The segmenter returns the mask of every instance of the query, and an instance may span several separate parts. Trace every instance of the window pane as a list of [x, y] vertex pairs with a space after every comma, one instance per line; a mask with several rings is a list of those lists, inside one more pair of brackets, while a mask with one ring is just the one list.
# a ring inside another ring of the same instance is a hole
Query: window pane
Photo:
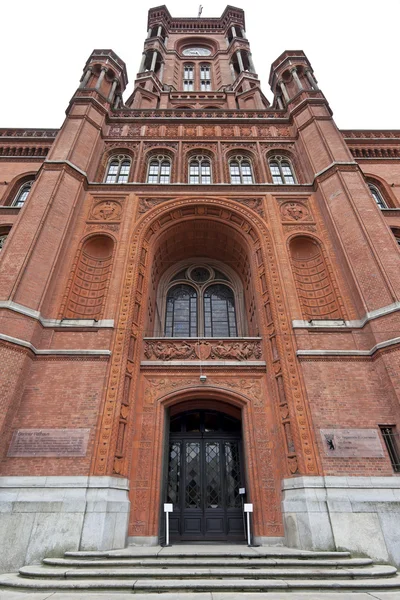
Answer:
[[183, 284], [175, 286], [169, 290], [167, 297], [165, 335], [172, 337], [189, 337], [197, 335], [197, 296], [196, 291], [191, 287]]
[[236, 336], [237, 332], [233, 291], [225, 285], [218, 284], [210, 286], [205, 292], [204, 297], [205, 335], [209, 337], [231, 337]]
[[288, 184], [295, 183], [294, 179], [290, 165], [286, 162], [282, 162], [281, 165], [282, 172], [285, 180], [285, 183]]

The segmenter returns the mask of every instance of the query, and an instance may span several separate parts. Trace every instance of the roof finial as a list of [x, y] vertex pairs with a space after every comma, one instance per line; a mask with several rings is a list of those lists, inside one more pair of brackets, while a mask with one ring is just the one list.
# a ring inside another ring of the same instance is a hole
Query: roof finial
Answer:
[[198, 16], [199, 19], [201, 15], [202, 14], [203, 6], [201, 5], [199, 5]]

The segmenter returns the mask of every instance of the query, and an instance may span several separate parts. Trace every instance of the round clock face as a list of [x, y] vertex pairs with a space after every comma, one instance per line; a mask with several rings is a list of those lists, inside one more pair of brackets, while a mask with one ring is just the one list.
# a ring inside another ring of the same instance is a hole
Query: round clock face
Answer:
[[195, 57], [200, 56], [198, 57], [204, 56], [208, 56], [212, 53], [211, 52], [210, 50], [206, 48], [197, 47], [193, 47], [191, 48], [187, 48], [183, 50], [183, 55], [187, 56], [191, 56]]

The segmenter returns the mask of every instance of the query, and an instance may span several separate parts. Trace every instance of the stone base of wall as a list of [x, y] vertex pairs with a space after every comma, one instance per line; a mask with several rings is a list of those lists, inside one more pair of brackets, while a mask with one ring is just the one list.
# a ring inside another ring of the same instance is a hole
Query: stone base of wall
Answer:
[[62, 556], [65, 551], [88, 550], [106, 550], [126, 547], [130, 504], [128, 497], [129, 484], [127, 479], [108, 477], [51, 477], [0, 477], [0, 572], [12, 572], [26, 564], [38, 563], [46, 556]]
[[366, 555], [378, 561], [388, 562], [400, 567], [400, 477], [301, 477], [283, 480], [283, 512], [287, 546], [309, 550], [347, 550], [356, 555]]

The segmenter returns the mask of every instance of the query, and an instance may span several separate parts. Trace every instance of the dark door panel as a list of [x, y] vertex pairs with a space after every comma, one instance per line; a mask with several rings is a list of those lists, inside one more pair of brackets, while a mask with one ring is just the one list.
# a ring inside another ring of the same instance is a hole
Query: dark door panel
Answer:
[[223, 427], [207, 431], [207, 424], [213, 422], [225, 423], [223, 418], [217, 417], [217, 412], [211, 420], [209, 411], [186, 412], [187, 418], [182, 417], [181, 430], [172, 429], [170, 435], [167, 498], [167, 502], [172, 502], [175, 511], [170, 515], [170, 528], [171, 540], [206, 540], [210, 541], [239, 540], [244, 539], [243, 517], [239, 489], [243, 481], [241, 469], [241, 448], [240, 431], [230, 431], [236, 427], [229, 422], [227, 431], [223, 431]]

